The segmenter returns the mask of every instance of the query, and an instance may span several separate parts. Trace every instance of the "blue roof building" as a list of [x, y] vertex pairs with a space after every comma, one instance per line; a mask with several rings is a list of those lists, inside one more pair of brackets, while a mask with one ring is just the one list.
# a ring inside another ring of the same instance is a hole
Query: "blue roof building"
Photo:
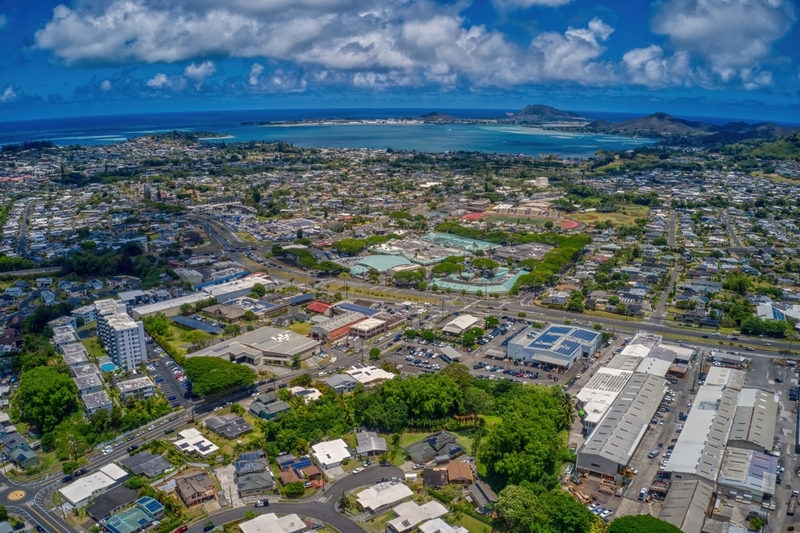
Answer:
[[561, 325], [551, 325], [543, 330], [528, 328], [512, 339], [508, 345], [508, 357], [512, 359], [532, 362], [536, 362], [545, 367], [568, 369], [582, 357], [589, 357], [598, 350], [602, 341], [602, 336], [600, 332], [576, 327]]
[[144, 530], [156, 521], [162, 519], [164, 515], [164, 509], [163, 505], [151, 497], [146, 496], [136, 500], [135, 505], [129, 509], [113, 515], [102, 523], [105, 529], [112, 533], [136, 533]]

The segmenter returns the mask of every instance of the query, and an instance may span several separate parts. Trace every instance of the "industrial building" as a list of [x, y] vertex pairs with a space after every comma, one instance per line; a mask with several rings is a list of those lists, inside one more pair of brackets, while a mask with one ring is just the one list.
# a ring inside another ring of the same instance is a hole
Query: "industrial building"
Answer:
[[628, 465], [667, 390], [664, 379], [654, 375], [635, 373], [629, 379], [602, 419], [580, 449], [577, 456], [577, 468], [582, 471], [615, 476], [619, 470]]
[[578, 413], [582, 420], [584, 431], [587, 435], [601, 421], [607, 411], [625, 387], [633, 372], [607, 368], [600, 368], [577, 394], [577, 403]]
[[599, 349], [603, 337], [599, 332], [571, 326], [551, 325], [543, 330], [539, 330], [529, 327], [512, 339], [508, 345], [508, 357], [515, 360], [539, 363], [544, 366], [568, 369], [582, 357], [589, 357]]
[[734, 498], [740, 496], [753, 501], [760, 501], [766, 496], [770, 496], [775, 493], [778, 470], [778, 458], [761, 452], [733, 447], [727, 447], [717, 481], [719, 492]]
[[258, 329], [187, 355], [187, 357], [208, 356], [224, 358], [229, 361], [259, 366], [266, 360], [282, 363], [290, 363], [295, 355], [303, 359], [309, 357], [317, 352], [320, 344], [317, 340], [308, 338], [290, 331], [269, 327], [263, 327]]
[[658, 518], [678, 527], [684, 533], [701, 533], [708, 510], [711, 504], [714, 491], [713, 486], [700, 480], [673, 481], [666, 498], [661, 507]]

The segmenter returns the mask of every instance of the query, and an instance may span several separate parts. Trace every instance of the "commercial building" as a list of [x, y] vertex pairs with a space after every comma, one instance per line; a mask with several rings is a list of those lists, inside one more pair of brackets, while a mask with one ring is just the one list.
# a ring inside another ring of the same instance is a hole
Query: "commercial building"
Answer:
[[269, 327], [263, 327], [190, 354], [186, 357], [206, 356], [221, 357], [232, 362], [244, 363], [256, 366], [263, 364], [264, 360], [282, 363], [290, 363], [295, 356], [305, 359], [318, 351], [320, 343], [314, 340], [290, 331]]
[[250, 293], [253, 287], [257, 284], [271, 286], [272, 282], [266, 275], [258, 273], [223, 283], [204, 286], [203, 291], [208, 294], [207, 298], [212, 297], [216, 298], [218, 303], [223, 303], [233, 299], [245, 296]]
[[97, 329], [98, 335], [108, 354], [121, 369], [130, 370], [139, 366], [147, 357], [144, 329], [142, 322], [136, 322], [126, 313], [124, 304], [111, 300], [99, 300], [95, 303], [97, 310]]
[[62, 358], [69, 367], [75, 367], [88, 363], [88, 352], [84, 345], [81, 343], [76, 342], [59, 347], [63, 353]]
[[380, 368], [362, 363], [357, 363], [345, 371], [347, 375], [354, 379], [359, 383], [365, 385], [374, 385], [384, 381], [394, 379], [396, 375]]
[[412, 497], [413, 493], [407, 486], [401, 483], [382, 482], [365, 489], [356, 496], [357, 503], [362, 510], [373, 514], [377, 514]]
[[179, 277], [183, 282], [189, 282], [193, 287], [203, 282], [203, 275], [199, 272], [197, 270], [185, 268], [175, 268], [174, 271]]
[[631, 377], [578, 452], [577, 461], [577, 468], [582, 471], [614, 476], [622, 468], [628, 465], [636, 449], [641, 441], [667, 390], [664, 379], [660, 377], [646, 374], [635, 373]]
[[582, 357], [589, 357], [599, 349], [602, 339], [600, 332], [571, 326], [551, 325], [543, 330], [528, 328], [513, 338], [508, 345], [508, 357], [515, 360], [540, 363], [542, 366], [568, 369]]
[[132, 309], [131, 313], [134, 319], [138, 319], [158, 313], [163, 313], [166, 317], [174, 316], [180, 313], [181, 305], [188, 304], [193, 306], [197, 303], [211, 298], [210, 294], [200, 291], [182, 297], [170, 299], [155, 303], [137, 306]]
[[310, 333], [314, 338], [326, 341], [332, 342], [349, 334], [352, 326], [368, 318], [364, 315], [356, 312], [348, 312], [323, 323], [312, 326]]
[[126, 478], [128, 474], [115, 464], [108, 464], [95, 473], [82, 477], [58, 490], [61, 495], [73, 508], [79, 508], [88, 504], [90, 499], [97, 495], [105, 492]]
[[340, 465], [344, 459], [350, 459], [352, 455], [345, 441], [341, 439], [336, 439], [331, 441], [321, 442], [311, 446], [312, 454], [320, 466], [326, 469], [335, 467]]
[[154, 382], [148, 377], [139, 377], [123, 381], [117, 382], [116, 386], [120, 393], [120, 398], [125, 399], [130, 397], [149, 398], [155, 394]]
[[780, 402], [779, 398], [776, 394], [758, 389], [747, 388], [740, 391], [728, 444], [737, 447], [750, 449], [756, 451], [770, 450], [772, 448]]
[[457, 317], [452, 320], [442, 328], [443, 333], [455, 336], [460, 336], [471, 328], [476, 326], [480, 322], [480, 318], [468, 314], [464, 314]]

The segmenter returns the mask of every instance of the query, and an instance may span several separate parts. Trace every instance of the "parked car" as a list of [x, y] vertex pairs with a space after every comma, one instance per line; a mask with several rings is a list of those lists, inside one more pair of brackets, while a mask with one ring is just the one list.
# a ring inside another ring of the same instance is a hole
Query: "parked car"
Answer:
[[256, 502], [254, 506], [258, 508], [259, 507], [268, 507], [269, 505], [269, 500], [265, 499], [261, 499]]

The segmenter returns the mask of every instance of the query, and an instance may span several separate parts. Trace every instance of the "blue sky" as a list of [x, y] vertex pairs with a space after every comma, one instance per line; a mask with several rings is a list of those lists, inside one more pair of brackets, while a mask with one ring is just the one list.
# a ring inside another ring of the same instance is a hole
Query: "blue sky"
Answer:
[[715, 116], [800, 122], [800, 12], [794, 0], [451, 0], [26, 0], [0, 0], [0, 121], [52, 116], [216, 109], [405, 107], [518, 109], [529, 103], [543, 103], [566, 109], [644, 113], [666, 111], [676, 115]]

